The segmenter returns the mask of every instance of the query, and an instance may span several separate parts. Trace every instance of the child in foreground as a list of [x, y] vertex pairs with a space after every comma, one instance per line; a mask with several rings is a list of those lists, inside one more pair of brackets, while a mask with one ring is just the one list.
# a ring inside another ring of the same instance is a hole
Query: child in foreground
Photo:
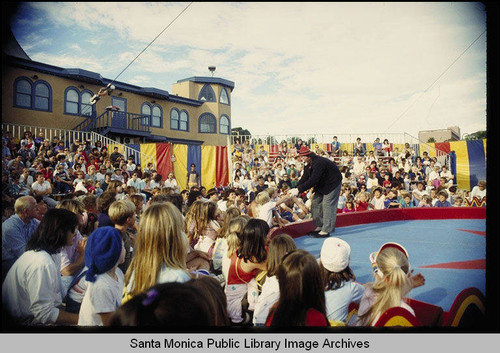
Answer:
[[361, 300], [358, 312], [358, 319], [357, 326], [374, 326], [381, 315], [388, 309], [392, 307], [402, 307], [408, 310], [411, 314], [415, 315], [414, 310], [405, 302], [404, 297], [409, 293], [411, 289], [425, 284], [425, 279], [421, 273], [412, 277], [413, 270], [410, 270], [410, 266], [408, 253], [404, 247], [397, 243], [390, 242], [382, 245], [378, 252], [369, 256], [374, 260], [373, 264], [375, 275], [375, 282], [366, 284], [365, 292]]
[[356, 278], [353, 272], [349, 266], [351, 249], [348, 243], [341, 239], [334, 237], [326, 238], [322, 246], [320, 254], [320, 266], [322, 271], [325, 288], [326, 311], [328, 319], [332, 321], [339, 321], [345, 322], [348, 312], [349, 303], [353, 302], [359, 304], [365, 290], [364, 286], [359, 283], [355, 282]]
[[124, 281], [123, 273], [118, 267], [125, 259], [125, 249], [123, 240], [118, 230], [113, 227], [107, 226], [96, 229], [90, 236], [87, 242], [85, 253], [85, 264], [87, 268], [86, 280], [88, 284], [81, 306], [78, 325], [83, 326], [99, 326], [108, 325], [112, 314], [120, 306], [123, 291]]
[[282, 261], [283, 257], [290, 252], [297, 249], [295, 242], [292, 237], [286, 234], [280, 234], [273, 237], [269, 245], [267, 268], [267, 273], [264, 284], [263, 284], [261, 293], [258, 298], [255, 307], [253, 318], [253, 324], [257, 326], [264, 326], [270, 310], [271, 308], [279, 299], [280, 294], [279, 289], [279, 284], [276, 275], [277, 270]]
[[266, 321], [266, 326], [284, 327], [307, 326], [330, 326], [326, 316], [325, 295], [323, 282], [320, 267], [315, 257], [305, 250], [295, 250], [286, 255], [278, 269], [276, 275], [279, 283], [280, 297], [278, 302], [271, 308], [270, 313]]
[[239, 248], [232, 255], [227, 277], [227, 282], [225, 289], [229, 317], [233, 324], [250, 323], [250, 317], [245, 312], [245, 319], [242, 315], [243, 311], [241, 300], [247, 295], [247, 299], [249, 304], [249, 310], [253, 310], [258, 294], [257, 283], [255, 279], [259, 272], [267, 269], [267, 251], [266, 246], [269, 229], [268, 223], [260, 219], [250, 219], [244, 228], [242, 233]]

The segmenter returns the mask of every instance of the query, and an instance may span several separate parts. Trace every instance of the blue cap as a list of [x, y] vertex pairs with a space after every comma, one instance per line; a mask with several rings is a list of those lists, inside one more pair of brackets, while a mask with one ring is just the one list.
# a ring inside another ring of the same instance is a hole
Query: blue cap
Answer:
[[109, 226], [105, 226], [96, 229], [89, 237], [86, 246], [84, 256], [85, 264], [88, 269], [86, 276], [87, 281], [94, 282], [96, 278], [96, 275], [105, 273], [113, 268], [117, 263], [120, 257], [122, 250], [122, 238], [119, 231], [113, 227]]

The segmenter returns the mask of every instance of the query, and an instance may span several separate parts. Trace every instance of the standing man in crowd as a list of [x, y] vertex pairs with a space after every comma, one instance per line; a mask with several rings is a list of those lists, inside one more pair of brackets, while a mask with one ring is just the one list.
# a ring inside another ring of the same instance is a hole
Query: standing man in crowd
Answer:
[[337, 136], [333, 136], [333, 140], [331, 144], [332, 144], [332, 154], [335, 156], [340, 156], [340, 149], [341, 145], [339, 141], [338, 140]]
[[196, 187], [201, 187], [200, 177], [198, 172], [196, 170], [196, 166], [195, 164], [191, 164], [190, 167], [191, 168], [189, 172], [188, 170], [187, 177], [187, 186], [188, 190], [192, 188], [191, 187], [195, 186]]
[[335, 229], [337, 208], [342, 182], [342, 175], [336, 164], [327, 158], [319, 156], [312, 152], [307, 146], [302, 146], [299, 152], [299, 156], [304, 164], [304, 173], [296, 188], [291, 190], [291, 195], [295, 197], [299, 194], [309, 189], [314, 188], [314, 195], [312, 199], [311, 210], [313, 221], [318, 228], [310, 235], [314, 237], [328, 237]]

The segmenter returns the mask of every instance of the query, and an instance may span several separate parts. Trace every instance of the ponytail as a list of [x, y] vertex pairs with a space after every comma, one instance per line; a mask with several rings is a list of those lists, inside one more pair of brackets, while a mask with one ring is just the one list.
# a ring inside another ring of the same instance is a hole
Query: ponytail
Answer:
[[409, 270], [409, 264], [407, 256], [396, 248], [387, 248], [378, 253], [376, 260], [377, 265], [379, 269], [380, 276], [376, 276], [376, 280], [371, 285], [375, 297], [375, 301], [369, 310], [364, 314], [359, 316], [359, 320], [362, 324], [367, 326], [375, 324], [375, 320], [389, 308], [400, 306], [402, 298], [411, 290], [412, 286], [411, 280], [408, 276]]

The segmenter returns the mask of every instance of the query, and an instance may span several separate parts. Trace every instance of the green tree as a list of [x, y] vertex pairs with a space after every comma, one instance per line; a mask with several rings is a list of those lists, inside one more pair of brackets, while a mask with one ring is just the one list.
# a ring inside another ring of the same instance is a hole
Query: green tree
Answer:
[[232, 140], [234, 143], [235, 138], [239, 138], [241, 143], [251, 138], [251, 132], [248, 130], [241, 127], [235, 127], [237, 128], [232, 128], [231, 131]]
[[465, 136], [465, 140], [469, 140], [482, 139], [487, 138], [487, 131], [479, 131], [472, 133]]
[[231, 135], [237, 136], [246, 135], [250, 136], [251, 134], [252, 133], [248, 130], [241, 127], [231, 128]]

